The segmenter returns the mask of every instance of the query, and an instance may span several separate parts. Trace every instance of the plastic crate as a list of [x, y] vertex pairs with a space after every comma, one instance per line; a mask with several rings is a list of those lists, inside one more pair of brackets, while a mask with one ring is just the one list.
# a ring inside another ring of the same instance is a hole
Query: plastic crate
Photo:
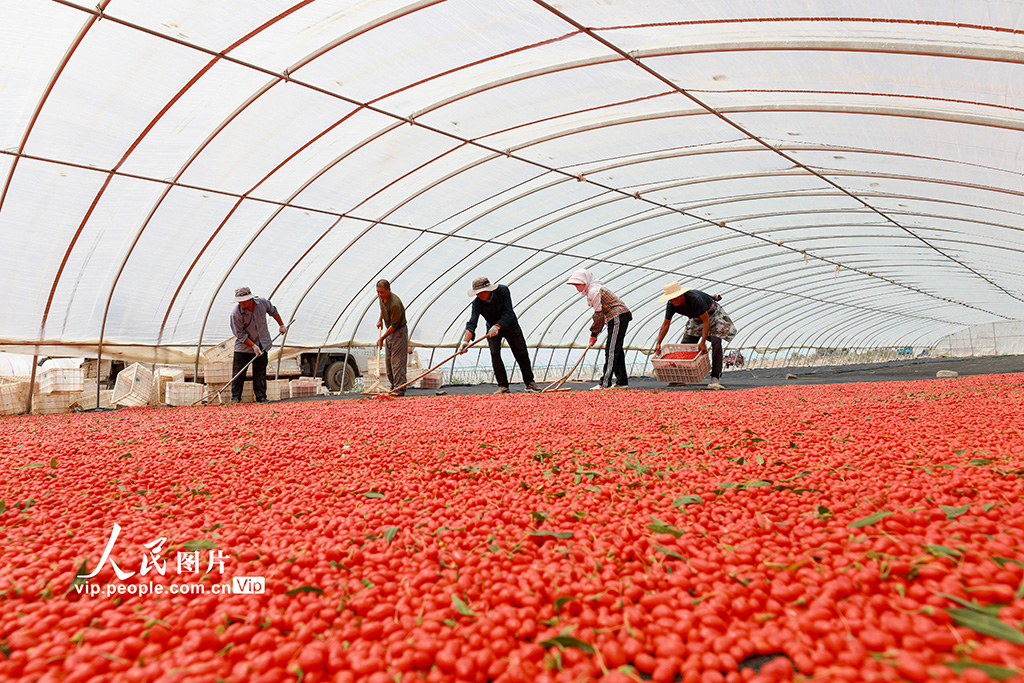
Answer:
[[289, 381], [289, 393], [291, 398], [315, 396], [319, 393], [319, 388], [322, 381], [320, 378], [301, 377], [301, 378]]
[[[81, 367], [84, 373], [86, 379], [97, 377], [97, 359], [87, 359], [82, 363]], [[101, 379], [106, 380], [110, 375], [112, 368], [112, 360], [104, 360], [99, 364], [100, 370], [100, 375]]]
[[84, 383], [83, 370], [79, 368], [49, 368], [39, 372], [39, 394], [79, 392], [83, 390]]
[[181, 381], [166, 382], [165, 389], [165, 397], [167, 405], [178, 407], [182, 407], [191, 406], [199, 402], [204, 396], [205, 386], [197, 383]]
[[167, 404], [166, 395], [166, 384], [173, 382], [184, 382], [185, 374], [182, 370], [171, 367], [159, 367], [154, 372], [153, 390], [150, 400], [151, 405], [163, 405]]
[[101, 389], [99, 393], [99, 402], [97, 406], [97, 394], [95, 384], [91, 387], [87, 387], [79, 394], [74, 399], [72, 406], [76, 405], [83, 410], [90, 410], [98, 408], [104, 409], [108, 409], [112, 407], [111, 398], [112, 400], [113, 390]]
[[268, 380], [267, 385], [267, 397], [268, 401], [279, 401], [290, 396], [290, 381], [286, 379], [279, 379], [277, 380]]
[[230, 365], [233, 359], [235, 340], [234, 336], [220, 343], [203, 351], [202, 356], [207, 363], [221, 363], [226, 361]]
[[709, 355], [699, 353], [697, 345], [685, 344], [667, 344], [662, 347], [663, 355], [683, 353], [684, 357], [671, 359], [659, 358], [652, 359], [652, 365], [656, 376], [659, 381], [673, 383], [698, 383], [703, 381], [710, 371], [711, 367]]
[[52, 414], [67, 413], [71, 411], [71, 406], [80, 392], [51, 392], [46, 394], [36, 394], [33, 398], [33, 404], [32, 413], [41, 415]]
[[440, 389], [443, 385], [443, 373], [440, 371], [434, 371], [423, 376], [419, 383], [419, 387], [422, 389]]
[[234, 375], [233, 368], [233, 364], [230, 360], [226, 362], [208, 362], [203, 365], [203, 375], [205, 383], [209, 385], [223, 385], [230, 381]]
[[154, 377], [151, 371], [137, 362], [118, 373], [111, 401], [113, 405], [132, 406], [144, 406], [148, 404], [152, 394]]
[[14, 415], [26, 413], [31, 385], [28, 377], [0, 377], [0, 415]]

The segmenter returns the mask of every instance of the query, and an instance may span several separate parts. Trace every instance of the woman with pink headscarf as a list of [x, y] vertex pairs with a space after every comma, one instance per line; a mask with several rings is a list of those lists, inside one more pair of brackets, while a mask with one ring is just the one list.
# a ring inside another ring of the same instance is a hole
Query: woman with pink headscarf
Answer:
[[576, 287], [577, 291], [585, 295], [588, 303], [595, 310], [591, 327], [590, 346], [595, 345], [602, 327], [607, 326], [608, 337], [605, 349], [605, 361], [604, 372], [598, 385], [592, 388], [596, 390], [611, 388], [613, 376], [617, 387], [628, 387], [628, 374], [626, 368], [623, 344], [628, 323], [632, 318], [631, 312], [620, 299], [609, 290], [586, 269], [581, 269], [574, 272], [566, 283]]

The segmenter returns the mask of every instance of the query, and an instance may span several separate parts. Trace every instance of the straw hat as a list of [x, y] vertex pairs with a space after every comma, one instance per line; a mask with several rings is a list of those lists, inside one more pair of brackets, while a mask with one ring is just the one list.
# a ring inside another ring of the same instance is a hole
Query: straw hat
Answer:
[[235, 302], [239, 303], [255, 298], [249, 287], [242, 287], [235, 290]]
[[485, 291], [493, 291], [499, 286], [496, 284], [492, 285], [487, 277], [479, 277], [473, 280], [472, 287], [467, 294], [471, 297], [475, 296], [479, 293]]
[[692, 289], [689, 287], [683, 288], [678, 281], [673, 281], [663, 286], [664, 294], [659, 298], [658, 302], [665, 302], [681, 296]]

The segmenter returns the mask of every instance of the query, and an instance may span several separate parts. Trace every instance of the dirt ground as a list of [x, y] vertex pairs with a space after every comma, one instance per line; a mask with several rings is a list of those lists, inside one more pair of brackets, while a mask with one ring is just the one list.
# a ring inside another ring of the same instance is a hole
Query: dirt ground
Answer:
[[[963, 376], [1012, 373], [1024, 373], [1024, 355], [971, 358], [924, 358], [873, 364], [812, 367], [784, 367], [768, 369], [734, 369], [724, 371], [721, 382], [728, 390], [735, 390], [773, 386], [895, 381], [936, 378], [936, 373], [941, 370], [952, 370]], [[668, 385], [652, 376], [630, 378], [630, 388], [645, 390], [690, 391], [706, 391], [705, 384]], [[440, 391], [450, 395], [493, 393], [497, 387], [492, 384], [477, 385], [458, 385], [444, 386]], [[422, 396], [435, 395], [438, 391], [409, 388], [406, 396]], [[584, 383], [568, 383], [562, 385], [576, 390], [588, 389], [597, 383], [592, 381]], [[341, 398], [358, 398], [358, 394], [346, 394], [339, 397], [322, 397], [295, 400], [329, 400]], [[510, 387], [513, 393], [525, 392], [523, 384], [514, 384]], [[796, 379], [786, 379], [788, 374], [796, 375]]]

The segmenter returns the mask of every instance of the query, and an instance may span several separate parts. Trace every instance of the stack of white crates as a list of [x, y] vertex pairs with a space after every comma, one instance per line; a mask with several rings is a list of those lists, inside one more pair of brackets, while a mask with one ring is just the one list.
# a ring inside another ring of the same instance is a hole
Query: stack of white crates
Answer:
[[111, 401], [113, 405], [132, 406], [146, 406], [152, 397], [154, 377], [152, 371], [138, 363], [135, 363], [118, 373]]
[[84, 382], [82, 368], [49, 368], [40, 372], [38, 377], [39, 385], [39, 393], [43, 394], [62, 393], [78, 393], [82, 391]]
[[202, 352], [203, 360], [203, 372], [204, 380], [207, 385], [216, 385], [214, 389], [228, 382], [233, 376], [233, 359], [235, 338], [232, 337]]
[[166, 383], [165, 388], [165, 398], [168, 405], [175, 406], [190, 406], [200, 401], [203, 397], [205, 387], [201, 384], [181, 381], [171, 381]]
[[31, 384], [28, 377], [0, 377], [0, 415], [13, 415], [26, 413]]
[[164, 405], [168, 403], [166, 399], [166, 385], [171, 382], [184, 382], [184, 372], [179, 369], [165, 366], [156, 368], [154, 372], [154, 378], [152, 394], [150, 400], [150, 405]]
[[79, 368], [48, 368], [40, 372], [38, 376], [38, 393], [33, 399], [33, 413], [44, 414], [64, 413], [69, 412], [78, 394], [82, 392], [84, 383], [83, 376], [83, 369]]

